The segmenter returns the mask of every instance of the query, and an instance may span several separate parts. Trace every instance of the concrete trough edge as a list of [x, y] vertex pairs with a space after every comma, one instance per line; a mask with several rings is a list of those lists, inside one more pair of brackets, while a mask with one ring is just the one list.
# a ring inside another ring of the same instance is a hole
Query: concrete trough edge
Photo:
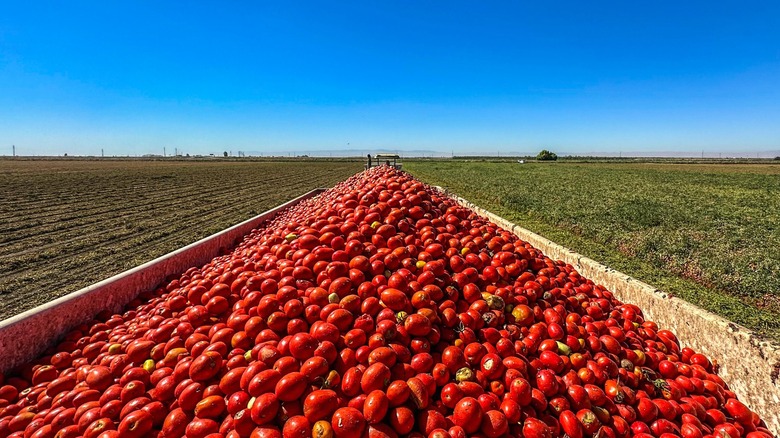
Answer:
[[718, 373], [740, 399], [765, 420], [770, 430], [777, 436], [780, 432], [780, 350], [777, 345], [765, 339], [748, 329], [664, 292], [650, 285], [610, 268], [490, 212], [444, 188], [436, 187], [459, 203], [511, 232], [541, 251], [548, 257], [571, 265], [582, 275], [612, 291], [619, 300], [639, 306], [647, 318], [656, 322], [659, 326], [675, 333], [683, 346], [687, 346], [717, 361], [719, 368]]
[[194, 266], [202, 266], [212, 259], [235, 247], [243, 237], [284, 210], [321, 193], [327, 189], [318, 188], [233, 226], [136, 267], [29, 310], [0, 322], [0, 371], [7, 372], [17, 366], [36, 358], [52, 345], [71, 328], [90, 320], [98, 313], [104, 310], [117, 312], [142, 292], [154, 289], [171, 275], [177, 275]]

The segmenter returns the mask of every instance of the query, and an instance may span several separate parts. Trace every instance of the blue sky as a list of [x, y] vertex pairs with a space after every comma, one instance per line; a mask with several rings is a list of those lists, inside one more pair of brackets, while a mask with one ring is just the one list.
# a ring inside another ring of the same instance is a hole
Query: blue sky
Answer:
[[495, 2], [428, 1], [354, 2], [66, 2], [5, 2], [0, 7], [0, 155], [10, 155], [12, 143], [20, 154], [54, 154], [117, 155], [171, 152], [176, 149], [194, 154], [246, 151], [267, 154], [312, 153], [327, 155], [344, 148], [360, 153], [386, 149], [415, 154], [532, 154], [544, 147], [566, 154], [683, 154], [780, 155], [780, 2], [627, 2], [623, 1]]

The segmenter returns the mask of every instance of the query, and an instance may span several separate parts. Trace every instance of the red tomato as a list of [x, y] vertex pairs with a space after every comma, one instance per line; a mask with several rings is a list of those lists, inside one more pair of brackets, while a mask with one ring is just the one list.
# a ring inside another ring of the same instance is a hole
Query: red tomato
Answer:
[[482, 408], [476, 399], [472, 397], [463, 397], [456, 405], [453, 411], [452, 417], [454, 424], [461, 427], [468, 433], [473, 433], [480, 429], [483, 411]]
[[390, 411], [390, 423], [393, 429], [400, 435], [406, 435], [414, 429], [415, 421], [413, 412], [407, 407], [402, 406], [394, 408]]
[[363, 393], [367, 394], [374, 390], [383, 390], [390, 384], [391, 372], [387, 365], [377, 362], [367, 367], [360, 380], [360, 387]]
[[361, 412], [354, 408], [348, 407], [337, 409], [333, 414], [331, 422], [333, 428], [334, 436], [337, 438], [360, 438], [362, 435], [366, 427], [366, 421]]
[[381, 390], [373, 390], [367, 396], [363, 406], [363, 415], [368, 424], [378, 424], [383, 420], [389, 409], [389, 400], [386, 394]]
[[299, 399], [303, 394], [307, 387], [308, 379], [301, 372], [290, 372], [283, 376], [276, 385], [275, 390], [275, 394], [280, 401], [293, 401]]
[[481, 430], [488, 438], [497, 438], [506, 435], [509, 427], [508, 421], [503, 412], [496, 410], [491, 410], [486, 412], [482, 419]]
[[251, 417], [254, 422], [259, 425], [263, 425], [270, 422], [275, 418], [280, 406], [279, 402], [275, 394], [271, 393], [266, 393], [256, 397], [256, 398], [251, 408]]
[[329, 390], [316, 390], [307, 395], [303, 403], [303, 415], [312, 423], [328, 418], [336, 409], [338, 406], [338, 397], [335, 391]]
[[522, 431], [524, 438], [551, 438], [552, 434], [550, 428], [542, 421], [535, 418], [530, 417], [525, 420], [523, 424]]
[[559, 417], [559, 421], [564, 432], [571, 438], [581, 438], [584, 436], [583, 429], [582, 425], [576, 415], [571, 411], [567, 410], [562, 412]]

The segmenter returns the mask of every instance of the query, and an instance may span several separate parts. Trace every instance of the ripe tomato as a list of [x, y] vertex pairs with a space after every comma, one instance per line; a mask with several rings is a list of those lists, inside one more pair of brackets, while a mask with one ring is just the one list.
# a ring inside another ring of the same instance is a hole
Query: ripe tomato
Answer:
[[324, 390], [316, 390], [307, 395], [303, 402], [303, 414], [311, 423], [315, 423], [320, 420], [326, 419], [335, 411], [338, 406], [338, 397], [335, 391], [326, 389]]
[[378, 424], [383, 420], [389, 409], [390, 403], [386, 394], [381, 390], [373, 390], [367, 396], [363, 406], [363, 415], [368, 424]]
[[331, 422], [335, 438], [360, 438], [362, 435], [366, 427], [366, 421], [361, 412], [354, 408], [348, 407], [337, 409], [333, 414]]
[[476, 399], [472, 397], [465, 397], [458, 401], [453, 411], [452, 417], [454, 424], [463, 428], [468, 433], [474, 433], [480, 428], [481, 424], [483, 411], [482, 408]]

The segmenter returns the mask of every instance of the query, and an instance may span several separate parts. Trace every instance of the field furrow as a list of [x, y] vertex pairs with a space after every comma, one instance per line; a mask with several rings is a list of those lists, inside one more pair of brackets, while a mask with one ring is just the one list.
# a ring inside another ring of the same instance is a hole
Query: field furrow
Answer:
[[293, 162], [247, 161], [239, 162], [221, 161], [163, 162], [130, 160], [116, 161], [22, 161], [0, 160], [0, 184], [10, 188], [0, 195], [0, 320], [126, 270], [251, 217], [316, 187], [329, 186], [362, 169], [360, 163], [345, 161], [307, 161]]
[[[7, 212], [8, 225], [0, 226], [0, 233], [3, 233], [0, 242], [6, 241], [6, 235], [13, 236], [12, 232], [23, 229], [25, 233], [33, 234], [39, 228], [54, 224], [61, 227], [56, 230], [66, 229], [75, 221], [92, 216], [102, 216], [103, 214], [115, 212], [121, 214], [133, 208], [145, 208], [152, 204], [164, 203], [182, 199], [209, 199], [212, 194], [223, 192], [224, 188], [216, 188], [202, 183], [202, 190], [192, 190], [183, 195], [180, 187], [158, 190], [145, 194], [142, 189], [133, 187], [131, 191], [118, 189], [110, 196], [103, 195], [99, 198], [68, 197], [59, 201], [63, 204], [55, 209], [47, 200], [36, 202], [28, 210], [32, 213], [25, 215], [23, 209], [14, 209]], [[272, 185], [282, 181], [282, 177], [269, 178], [267, 183]], [[128, 209], [117, 210], [116, 206], [119, 201], [128, 204]], [[47, 205], [46, 209], [41, 211], [41, 203]], [[128, 194], [132, 192], [133, 196], [128, 199]], [[0, 205], [0, 211], [5, 210]], [[0, 215], [0, 221], [4, 216]]]

